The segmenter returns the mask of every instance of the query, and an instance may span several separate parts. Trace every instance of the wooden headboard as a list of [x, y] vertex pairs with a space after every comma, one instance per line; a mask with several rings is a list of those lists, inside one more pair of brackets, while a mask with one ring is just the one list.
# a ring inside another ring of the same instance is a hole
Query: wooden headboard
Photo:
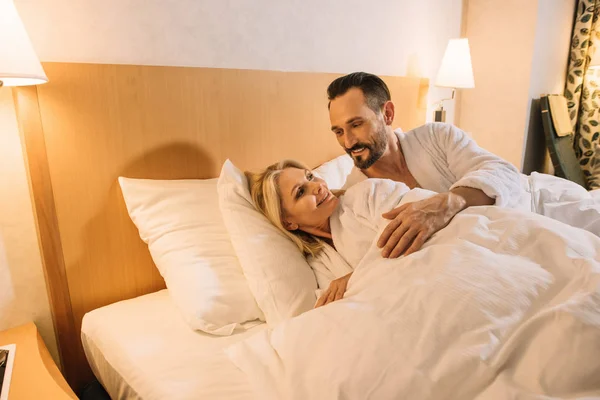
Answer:
[[[160, 179], [209, 178], [217, 176], [225, 159], [230, 158], [242, 169], [256, 169], [283, 158], [294, 158], [314, 166], [343, 153], [329, 129], [326, 93], [327, 85], [339, 75], [331, 74], [195, 68], [58, 63], [44, 63], [50, 83], [39, 86], [14, 89], [15, 104], [27, 161], [46, 278], [64, 375], [76, 392], [91, 376], [80, 342], [81, 319], [86, 312], [114, 302], [159, 290], [165, 285], [126, 211], [117, 182], [117, 176]], [[390, 88], [396, 108], [395, 125], [408, 130], [425, 122], [428, 79], [383, 76]]]

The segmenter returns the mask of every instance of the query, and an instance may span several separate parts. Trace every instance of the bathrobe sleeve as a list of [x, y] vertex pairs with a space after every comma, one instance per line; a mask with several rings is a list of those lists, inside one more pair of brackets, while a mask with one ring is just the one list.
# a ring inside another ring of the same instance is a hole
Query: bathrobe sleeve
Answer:
[[512, 207], [517, 205], [522, 195], [521, 178], [518, 169], [510, 163], [478, 146], [466, 133], [453, 125], [440, 123], [431, 123], [432, 145], [437, 146], [438, 154], [445, 154], [446, 162], [451, 173], [455, 178], [455, 183], [451, 186], [450, 190], [457, 187], [467, 187], [481, 190], [489, 197], [495, 199], [495, 206]]

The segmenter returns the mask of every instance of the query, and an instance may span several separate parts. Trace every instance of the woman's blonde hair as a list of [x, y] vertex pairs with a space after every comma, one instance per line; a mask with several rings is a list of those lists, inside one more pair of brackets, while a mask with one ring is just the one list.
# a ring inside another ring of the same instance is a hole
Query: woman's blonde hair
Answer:
[[263, 172], [257, 173], [246, 172], [250, 192], [254, 203], [258, 210], [262, 212], [272, 224], [278, 228], [297, 245], [300, 250], [306, 256], [310, 255], [314, 256], [318, 254], [324, 245], [323, 240], [313, 235], [298, 229], [290, 232], [285, 226], [283, 222], [285, 217], [281, 199], [278, 180], [282, 171], [287, 168], [296, 168], [306, 170], [311, 170], [300, 162], [293, 160], [284, 160], [267, 167]]

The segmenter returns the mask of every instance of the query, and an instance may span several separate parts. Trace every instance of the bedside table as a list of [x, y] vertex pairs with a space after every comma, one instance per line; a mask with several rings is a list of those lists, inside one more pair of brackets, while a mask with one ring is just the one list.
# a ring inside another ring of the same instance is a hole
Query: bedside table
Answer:
[[36, 327], [32, 322], [21, 326], [0, 332], [0, 345], [16, 344], [14, 366], [10, 383], [9, 400], [49, 399], [70, 400], [78, 399], [61, 374], [50, 355]]

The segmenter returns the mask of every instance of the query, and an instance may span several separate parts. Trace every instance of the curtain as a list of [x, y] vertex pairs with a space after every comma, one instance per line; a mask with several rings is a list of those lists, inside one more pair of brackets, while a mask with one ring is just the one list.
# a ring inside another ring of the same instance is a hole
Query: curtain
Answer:
[[590, 188], [600, 187], [600, 174], [595, 170], [600, 169], [600, 150], [595, 153], [596, 146], [600, 146], [600, 71], [588, 70], [589, 64], [598, 44], [600, 44], [600, 24], [597, 24], [600, 11], [600, 0], [578, 0], [571, 43], [566, 85], [564, 93], [568, 103], [569, 113], [574, 132], [574, 148]]

